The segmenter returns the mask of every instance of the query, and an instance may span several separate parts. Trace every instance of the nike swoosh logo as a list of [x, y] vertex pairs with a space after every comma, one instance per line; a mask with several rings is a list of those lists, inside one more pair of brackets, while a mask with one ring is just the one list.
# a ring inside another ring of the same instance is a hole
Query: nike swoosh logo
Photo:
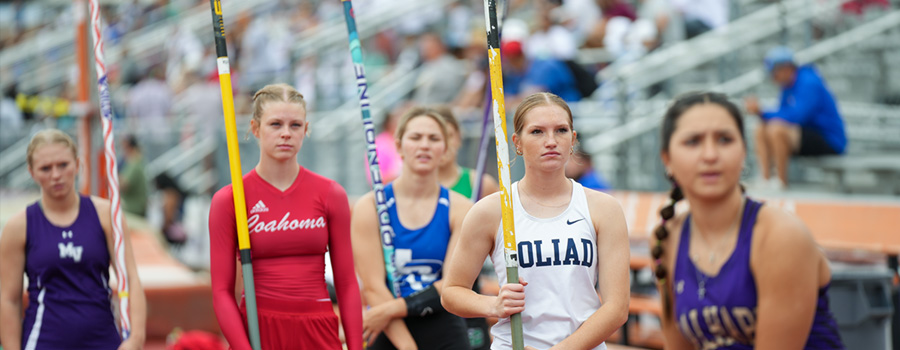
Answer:
[[567, 220], [567, 223], [568, 225], [572, 225], [580, 221], [584, 220], [584, 218], [582, 218], [577, 220], [571, 221], [572, 220]]

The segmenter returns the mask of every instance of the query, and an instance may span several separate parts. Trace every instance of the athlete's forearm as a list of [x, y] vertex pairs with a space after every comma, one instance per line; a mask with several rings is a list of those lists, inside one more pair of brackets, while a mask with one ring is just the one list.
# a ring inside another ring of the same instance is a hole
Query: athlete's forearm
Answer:
[[596, 347], [607, 339], [626, 322], [628, 315], [628, 309], [627, 302], [615, 301], [611, 301], [605, 303], [573, 333], [558, 344], [551, 348], [552, 350], [573, 349], [588, 349]]
[[442, 305], [448, 311], [463, 318], [486, 317], [498, 317], [495, 306], [497, 297], [478, 294], [470, 288], [459, 286], [446, 285], [442, 288], [441, 299]]
[[405, 322], [401, 319], [395, 319], [390, 322], [384, 331], [385, 334], [397, 350], [418, 350], [415, 340], [406, 326]]
[[20, 316], [22, 311], [21, 295], [18, 302], [9, 301], [5, 295], [0, 303], [0, 328], [0, 342], [5, 350], [21, 350], [22, 328], [22, 320]]
[[131, 329], [130, 339], [135, 339], [139, 344], [143, 344], [146, 338], [146, 316], [147, 312], [145, 295], [137, 273], [136, 272], [129, 274], [130, 286], [130, 297], [129, 302], [131, 310], [130, 319], [132, 328]]

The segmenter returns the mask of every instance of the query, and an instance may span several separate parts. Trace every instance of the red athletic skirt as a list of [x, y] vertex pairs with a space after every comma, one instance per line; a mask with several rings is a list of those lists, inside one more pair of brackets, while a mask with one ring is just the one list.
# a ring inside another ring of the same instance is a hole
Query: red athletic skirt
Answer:
[[[257, 304], [261, 343], [262, 349], [330, 350], [342, 350], [342, 344], [339, 338], [338, 321], [330, 301], [291, 301], [261, 298], [257, 298]], [[242, 301], [241, 306], [242, 317], [246, 328], [246, 308]]]

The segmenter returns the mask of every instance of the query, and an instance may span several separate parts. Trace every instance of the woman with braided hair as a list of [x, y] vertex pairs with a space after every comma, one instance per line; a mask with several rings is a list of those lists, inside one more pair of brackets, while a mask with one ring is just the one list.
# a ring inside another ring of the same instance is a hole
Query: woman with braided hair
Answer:
[[[715, 93], [691, 93], [675, 100], [665, 115], [662, 126], [661, 157], [673, 186], [670, 203], [660, 211], [664, 223], [655, 230], [657, 241], [653, 251], [655, 272], [664, 305], [662, 322], [666, 349], [843, 349], [835, 321], [828, 307], [828, 289], [831, 277], [827, 261], [806, 227], [798, 218], [779, 209], [745, 197], [739, 181], [746, 155], [746, 146], [740, 112], [724, 95]], [[686, 198], [690, 212], [675, 214], [675, 203]]]

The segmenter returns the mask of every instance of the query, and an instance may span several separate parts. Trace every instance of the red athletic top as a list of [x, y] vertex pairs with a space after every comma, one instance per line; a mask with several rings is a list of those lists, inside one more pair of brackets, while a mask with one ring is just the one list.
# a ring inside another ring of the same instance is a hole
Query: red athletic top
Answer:
[[[342, 323], [349, 350], [362, 350], [362, 311], [360, 294], [353, 263], [350, 235], [350, 212], [346, 191], [337, 183], [301, 167], [296, 180], [286, 191], [282, 192], [265, 181], [254, 170], [243, 177], [245, 191], [255, 284], [256, 296], [285, 300], [325, 300], [329, 298], [324, 277], [324, 254], [329, 248]], [[238, 248], [235, 221], [232, 186], [228, 185], [217, 192], [212, 199], [209, 218], [211, 249], [211, 277], [214, 309], [221, 329], [234, 350], [250, 349], [249, 341], [234, 294]]]

